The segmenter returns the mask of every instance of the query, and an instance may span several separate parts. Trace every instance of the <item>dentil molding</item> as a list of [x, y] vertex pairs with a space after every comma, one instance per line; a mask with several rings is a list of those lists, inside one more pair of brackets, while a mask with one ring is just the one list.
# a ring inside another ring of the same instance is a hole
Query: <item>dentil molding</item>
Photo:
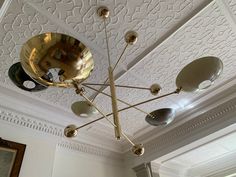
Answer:
[[121, 155], [120, 154], [100, 147], [96, 147], [85, 143], [82, 143], [70, 140], [63, 138], [64, 137], [63, 133], [64, 129], [64, 127], [44, 120], [39, 120], [38, 118], [34, 118], [31, 116], [27, 115], [5, 108], [2, 106], [0, 106], [0, 121], [4, 124], [9, 124], [13, 126], [16, 126], [28, 129], [31, 133], [43, 133], [43, 135], [52, 138], [58, 138], [58, 142], [57, 146], [61, 148], [77, 151], [101, 157], [106, 158], [120, 162], [123, 160]]
[[220, 105], [216, 106], [210, 110], [203, 113], [186, 122], [179, 126], [174, 128], [166, 133], [148, 141], [145, 145], [145, 153], [143, 157], [137, 158], [132, 158], [128, 152], [126, 154], [126, 161], [127, 165], [131, 165], [131, 166], [139, 164], [144, 162], [148, 162], [157, 159], [157, 158], [167, 154], [176, 150], [191, 143], [200, 139], [229, 126], [236, 123], [235, 114], [236, 116], [236, 104], [235, 85], [229, 89], [232, 93], [226, 96], [231, 97], [231, 99], [224, 102], [222, 97], [222, 102]]

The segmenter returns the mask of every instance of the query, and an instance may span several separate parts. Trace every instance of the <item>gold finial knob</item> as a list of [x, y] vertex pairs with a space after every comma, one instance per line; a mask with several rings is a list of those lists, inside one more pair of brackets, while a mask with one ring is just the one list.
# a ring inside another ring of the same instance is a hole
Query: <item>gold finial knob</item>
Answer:
[[77, 136], [78, 131], [76, 125], [68, 125], [64, 130], [64, 135], [68, 138], [72, 138]]
[[150, 90], [151, 94], [156, 95], [161, 91], [161, 86], [158, 84], [153, 84], [152, 86], [151, 84]]
[[143, 144], [137, 144], [133, 146], [131, 150], [132, 151], [134, 155], [141, 156], [143, 155], [145, 150]]
[[103, 6], [103, 7], [98, 8], [97, 14], [99, 15], [97, 16], [104, 18], [108, 18], [110, 14], [110, 12], [108, 8]]
[[137, 41], [138, 39], [138, 34], [134, 31], [128, 31], [125, 35], [125, 39], [126, 43], [130, 45], [134, 45]]

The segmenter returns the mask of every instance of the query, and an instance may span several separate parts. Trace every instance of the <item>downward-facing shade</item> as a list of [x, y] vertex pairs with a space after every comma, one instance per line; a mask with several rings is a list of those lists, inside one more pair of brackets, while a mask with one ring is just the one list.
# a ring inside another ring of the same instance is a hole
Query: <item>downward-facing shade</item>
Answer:
[[89, 102], [85, 101], [77, 101], [79, 102], [74, 102], [71, 107], [72, 110], [74, 114], [75, 114], [80, 117], [91, 117], [93, 115], [98, 113], [98, 112], [95, 107], [90, 104]]
[[173, 121], [174, 120], [175, 112], [173, 109], [169, 108], [162, 108], [164, 109], [159, 109], [154, 111], [150, 113], [153, 116], [147, 115], [145, 119], [150, 125], [156, 126], [165, 125], [166, 125]]
[[195, 60], [187, 65], [181, 70], [176, 79], [176, 84], [179, 89], [181, 87], [183, 91], [189, 92], [193, 92], [205, 89], [212, 85], [214, 81], [218, 78], [221, 73], [223, 69], [223, 64], [222, 62], [219, 58], [215, 57], [210, 56], [201, 58]]
[[[40, 84], [36, 82], [30, 77], [26, 74], [22, 67], [20, 62], [13, 64], [8, 71], [8, 75], [12, 82], [18, 87], [26, 91], [33, 92], [45, 90], [47, 87]], [[27, 87], [23, 84], [26, 82], [31, 82], [33, 86], [32, 88]]]
[[[69, 87], [74, 87], [74, 82], [80, 83], [90, 76], [93, 69], [94, 65], [92, 54], [88, 48], [80, 41], [71, 36], [63, 34], [57, 33], [53, 33], [49, 32], [35, 36], [28, 40], [23, 46], [20, 53], [21, 63], [23, 68], [28, 75], [39, 83], [46, 86]], [[46, 76], [49, 74], [53, 75], [49, 80]]]

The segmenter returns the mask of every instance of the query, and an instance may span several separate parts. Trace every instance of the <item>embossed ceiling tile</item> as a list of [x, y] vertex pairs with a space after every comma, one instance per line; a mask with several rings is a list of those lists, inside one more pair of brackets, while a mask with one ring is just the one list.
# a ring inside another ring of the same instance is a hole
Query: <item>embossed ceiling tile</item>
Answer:
[[[120, 119], [122, 127], [124, 130], [135, 137], [136, 137], [135, 134], [136, 132], [140, 132], [144, 129], [150, 125], [145, 121], [145, 118], [147, 116], [143, 113], [139, 111], [132, 108], [133, 109], [130, 109], [121, 113], [120, 115]], [[151, 112], [158, 109], [165, 108], [170, 108], [177, 109], [178, 107], [178, 105], [177, 105], [168, 99], [166, 98], [164, 99], [162, 99], [151, 102], [139, 106], [137, 107], [149, 113]]]
[[[134, 109], [130, 109], [120, 113], [122, 128], [131, 135], [132, 135], [136, 132], [146, 127], [147, 125], [144, 118], [145, 118], [145, 114]], [[133, 104], [144, 101], [155, 97], [147, 90], [141, 90], [121, 88], [116, 88], [117, 94], [117, 98], [119, 98], [128, 103]], [[167, 98], [157, 100], [153, 102], [142, 105], [138, 107], [148, 112], [150, 112], [157, 109], [167, 107], [171, 107], [176, 109], [179, 107], [176, 103], [171, 100]], [[116, 80], [116, 84], [123, 85], [137, 86], [141, 87], [145, 87], [149, 88], [150, 86], [149, 84], [145, 84], [145, 82], [135, 75], [134, 76], [131, 72], [127, 72], [122, 76], [118, 79]], [[112, 112], [111, 103], [110, 97], [106, 97], [102, 95], [99, 95], [96, 100], [97, 105], [106, 113]], [[126, 107], [127, 107], [127, 105], [118, 103], [120, 104], [118, 104], [119, 109]], [[109, 88], [107, 88], [103, 91], [109, 94], [110, 94], [110, 92]], [[105, 124], [109, 124], [108, 122], [104, 121], [103, 123]]]
[[[116, 90], [117, 94], [117, 98], [121, 99], [126, 102], [132, 104], [137, 102], [138, 101], [143, 101], [143, 98], [139, 98], [143, 96], [143, 95], [150, 96], [150, 92], [145, 90], [139, 90], [123, 88], [117, 87]], [[118, 79], [117, 79], [115, 83], [121, 85], [142, 86], [146, 84], [141, 83], [141, 81], [133, 76], [128, 72], [122, 76]], [[101, 94], [99, 94], [95, 101], [98, 105], [100, 105], [102, 109], [106, 111], [107, 113], [112, 111], [111, 106], [111, 99], [108, 97]], [[128, 106], [124, 104], [119, 102], [118, 103], [119, 110], [120, 109]], [[108, 87], [102, 92], [104, 92], [110, 95], [110, 88]], [[107, 77], [107, 72], [105, 76]], [[95, 87], [98, 89], [99, 89], [99, 87]], [[136, 96], [139, 95], [140, 97]]]
[[194, 0], [179, 0], [175, 1], [160, 1], [157, 6], [153, 8], [143, 20], [143, 21], [138, 24], [133, 29], [139, 33], [139, 40], [135, 46], [130, 49], [127, 53], [126, 58], [122, 63], [126, 66], [133, 65], [131, 64], [136, 62], [139, 60], [134, 61], [135, 58], [144, 52], [147, 48], [147, 46], [152, 48], [158, 45], [158, 41], [164, 37], [170, 35], [170, 31], [176, 30], [176, 27], [181, 25], [189, 16], [192, 16], [194, 11], [195, 11], [210, 1], [208, 0], [192, 1]]
[[[144, 101], [142, 100], [147, 99], [154, 96], [148, 90], [133, 89], [117, 87], [116, 89], [117, 95], [118, 98], [122, 99], [127, 102], [133, 104], [137, 102]], [[131, 73], [129, 72], [128, 72], [123, 75], [123, 76], [118, 79], [117, 79], [115, 83], [119, 85], [133, 86], [149, 88], [151, 86], [144, 83], [146, 82], [144, 82]]]
[[[93, 56], [94, 63], [94, 67], [93, 71], [90, 76], [85, 82], [90, 83], [103, 83], [108, 75], [108, 69], [107, 71], [108, 66], [108, 62], [106, 57], [104, 57], [95, 51], [91, 51]], [[118, 68], [116, 69], [119, 71], [122, 69]]]
[[[236, 39], [235, 34], [232, 29], [228, 22], [223, 15], [218, 7], [216, 3], [213, 3], [200, 13], [189, 22], [182, 28], [160, 46], [154, 50], [133, 68], [132, 67], [131, 72], [139, 77], [143, 80], [145, 80], [150, 83], [156, 82], [156, 79], [159, 78], [159, 84], [163, 86], [163, 91], [172, 91], [175, 87], [175, 78], [180, 70], [184, 67], [183, 66], [195, 59], [203, 56], [212, 55], [221, 58], [224, 64], [224, 69], [223, 73], [219, 79], [215, 81], [215, 83], [212, 88], [216, 88], [219, 84], [234, 76], [234, 69], [236, 65], [236, 59], [235, 61], [236, 52], [235, 48], [236, 44]], [[141, 74], [143, 70], [148, 71], [143, 74]]]
[[[21, 45], [31, 37], [41, 33], [50, 31], [55, 32], [59, 32], [68, 33], [64, 31], [50, 21], [39, 13], [33, 8], [27, 4], [25, 4], [20, 1], [13, 1], [1, 23], [0, 28], [1, 32], [0, 37], [2, 39], [0, 45], [0, 58], [1, 56], [0, 64], [0, 68], [1, 74], [0, 76], [1, 84], [6, 85], [9, 87], [15, 87], [12, 83], [8, 77], [8, 68], [14, 63], [19, 61], [19, 57]], [[69, 89], [67, 90], [59, 88], [49, 88], [47, 90], [33, 94], [40, 98], [48, 101], [54, 104], [62, 106], [66, 108], [70, 108], [71, 103], [82, 98], [75, 96], [74, 89]], [[88, 96], [92, 95], [92, 91], [88, 91]], [[32, 93], [25, 92], [26, 95], [30, 95]], [[101, 56], [95, 55], [100, 59], [97, 61], [100, 61]]]
[[68, 25], [75, 31], [84, 36], [101, 48], [105, 48], [104, 34], [103, 29], [103, 25], [102, 20], [98, 18], [96, 12], [98, 7], [102, 5], [106, 6], [110, 9], [111, 13], [110, 24], [109, 22], [108, 32], [112, 42], [110, 46], [116, 46], [115, 44], [123, 37], [124, 33], [128, 28], [132, 29], [137, 23], [141, 21], [144, 16], [148, 14], [151, 9], [158, 4], [158, 1], [148, 0], [142, 1], [144, 0], [134, 0], [130, 1], [124, 0], [119, 1], [115, 0], [109, 0], [105, 1], [101, 0], [97, 1], [93, 0], [86, 1], [64, 0], [55, 1], [47, 0], [34, 0], [37, 6], [41, 6], [51, 14], [55, 17], [64, 21]]
[[1, 74], [0, 79], [3, 80], [7, 77], [7, 71], [11, 64], [12, 64], [19, 60], [19, 56], [21, 45], [31, 37], [31, 36], [48, 31], [63, 31], [49, 21], [38, 13], [32, 8], [28, 4], [24, 4], [20, 1], [13, 1], [8, 9], [6, 14], [1, 22], [0, 28], [1, 32], [0, 37], [0, 50], [1, 64], [0, 69], [5, 75]]
[[111, 98], [101, 95], [98, 95], [96, 99], [95, 98], [95, 103], [98, 107], [99, 108], [105, 113], [107, 114], [111, 112], [112, 112], [111, 102]]
[[235, 0], [224, 0], [228, 5], [232, 12], [235, 16], [236, 19], [236, 4]]
[[[145, 121], [145, 114], [133, 108], [130, 108], [130, 109], [120, 112], [120, 119], [123, 129], [131, 135], [132, 135], [137, 131], [141, 130], [147, 126], [147, 124]], [[156, 100], [139, 106], [137, 107], [147, 112], [150, 112], [157, 109], [169, 107], [168, 108], [178, 109], [180, 107], [176, 103], [171, 100], [167, 98]], [[107, 97], [99, 96], [95, 102], [96, 102], [98, 107], [106, 114], [112, 112], [111, 104], [111, 100]], [[137, 103], [137, 101], [133, 102], [129, 100], [131, 97], [134, 101], [135, 99], [136, 98], [131, 96], [123, 100], [127, 102], [133, 104]], [[119, 104], [119, 109], [124, 108], [122, 107], [127, 107], [127, 105], [123, 104]], [[142, 96], [141, 101], [144, 101], [148, 99], [148, 97]], [[105, 120], [101, 123], [108, 125], [110, 124]], [[98, 118], [102, 115], [98, 115], [93, 118]], [[111, 115], [110, 118], [112, 120]]]

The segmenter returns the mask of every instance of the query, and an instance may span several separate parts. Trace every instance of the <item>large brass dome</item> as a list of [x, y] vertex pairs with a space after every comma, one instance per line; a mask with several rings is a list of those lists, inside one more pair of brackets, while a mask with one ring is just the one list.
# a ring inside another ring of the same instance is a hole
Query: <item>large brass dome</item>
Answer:
[[79, 83], [88, 78], [94, 68], [94, 64], [91, 52], [85, 45], [78, 40], [70, 36], [63, 34], [57, 33], [53, 33], [49, 32], [49, 33], [40, 34], [28, 40], [23, 46], [20, 53], [21, 63], [23, 68], [28, 75], [33, 79], [39, 83], [46, 86], [71, 87], [73, 86], [73, 82], [75, 81]]

